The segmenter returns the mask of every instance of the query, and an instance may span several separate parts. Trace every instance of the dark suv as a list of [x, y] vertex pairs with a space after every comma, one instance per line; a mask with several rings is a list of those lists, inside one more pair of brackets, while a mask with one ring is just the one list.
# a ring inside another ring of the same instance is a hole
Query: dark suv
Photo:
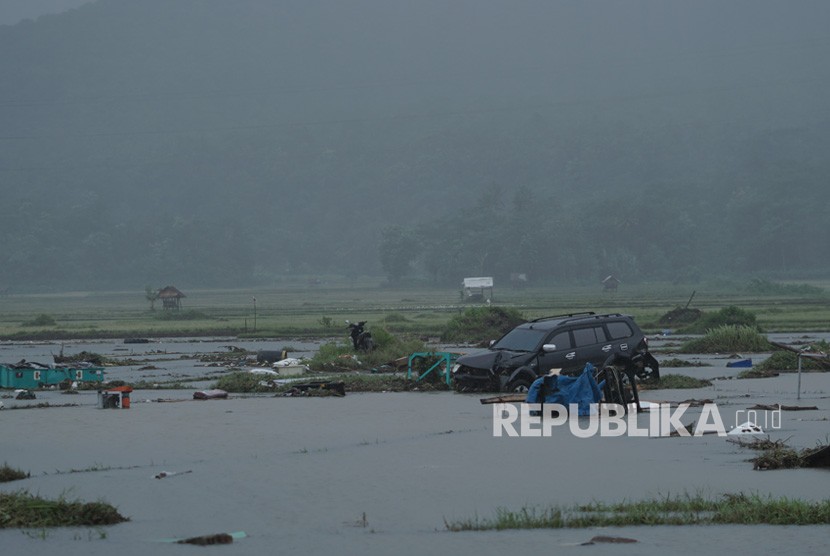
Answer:
[[620, 314], [598, 314], [587, 312], [546, 317], [521, 324], [491, 344], [489, 348], [459, 357], [453, 371], [455, 389], [461, 392], [478, 391], [526, 392], [533, 381], [553, 369], [562, 369], [562, 374], [576, 374], [589, 362], [599, 369], [609, 365], [622, 365], [642, 379], [659, 379], [659, 364], [648, 351], [647, 339], [631, 316]]

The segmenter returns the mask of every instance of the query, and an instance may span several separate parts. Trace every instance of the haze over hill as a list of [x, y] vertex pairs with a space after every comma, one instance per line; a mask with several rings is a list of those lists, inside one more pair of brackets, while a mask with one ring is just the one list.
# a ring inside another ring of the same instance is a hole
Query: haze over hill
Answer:
[[18, 23], [24, 19], [36, 19], [42, 15], [57, 14], [77, 7], [93, 0], [4, 0], [0, 5], [0, 25], [12, 25]]
[[551, 2], [547, 1], [261, 0], [100, 0], [60, 14], [0, 27], [0, 90], [1, 284], [18, 290], [131, 287], [170, 283], [211, 286], [266, 284], [300, 273], [386, 274], [393, 280], [411, 277], [455, 284], [462, 275], [527, 273], [535, 280], [595, 280], [610, 272], [630, 280], [696, 278], [715, 272], [827, 277], [830, 141], [828, 2], [749, 0]]

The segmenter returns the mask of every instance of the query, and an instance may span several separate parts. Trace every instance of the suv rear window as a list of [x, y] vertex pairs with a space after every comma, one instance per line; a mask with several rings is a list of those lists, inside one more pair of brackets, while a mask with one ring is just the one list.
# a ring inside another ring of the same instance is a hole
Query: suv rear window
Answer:
[[633, 335], [632, 331], [629, 325], [625, 322], [616, 321], [618, 322], [608, 322], [606, 325], [611, 339], [618, 339], [627, 338]]
[[606, 341], [605, 332], [601, 326], [593, 326], [595, 327], [575, 329], [573, 331], [574, 340], [577, 347], [600, 343]]

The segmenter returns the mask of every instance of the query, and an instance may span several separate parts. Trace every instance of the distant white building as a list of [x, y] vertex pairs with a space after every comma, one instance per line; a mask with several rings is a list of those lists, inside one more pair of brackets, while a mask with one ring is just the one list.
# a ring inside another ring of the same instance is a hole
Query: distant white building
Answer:
[[473, 300], [486, 300], [491, 301], [493, 296], [493, 277], [468, 277], [463, 279], [461, 293], [462, 299], [466, 301]]

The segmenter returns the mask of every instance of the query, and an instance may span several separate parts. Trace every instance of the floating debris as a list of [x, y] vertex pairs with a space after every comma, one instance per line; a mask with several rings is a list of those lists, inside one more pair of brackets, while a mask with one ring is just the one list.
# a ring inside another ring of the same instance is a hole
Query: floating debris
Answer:
[[779, 411], [777, 410], [794, 411], [818, 410], [818, 406], [797, 406], [777, 405], [757, 404], [754, 406], [747, 409], [754, 410]]
[[595, 536], [588, 541], [580, 544], [583, 546], [604, 543], [622, 544], [627, 543], [635, 543], [640, 542], [635, 539], [623, 537], [599, 536]]
[[830, 467], [830, 445], [825, 445], [803, 451], [801, 457], [803, 466], [808, 467]]
[[181, 475], [185, 474], [192, 473], [192, 469], [180, 472], [173, 472], [163, 471], [153, 476], [156, 479], [162, 479], [167, 478], [172, 476]]
[[751, 435], [764, 434], [764, 432], [760, 426], [751, 421], [748, 421], [737, 426], [726, 434], [730, 436], [741, 435]]
[[175, 541], [179, 544], [189, 544], [203, 546], [221, 544], [231, 544], [233, 541], [233, 535], [225, 533], [194, 537]]
[[194, 392], [193, 396], [193, 400], [223, 399], [228, 399], [228, 392], [224, 390], [218, 389], [212, 389], [210, 390], [205, 390]]

